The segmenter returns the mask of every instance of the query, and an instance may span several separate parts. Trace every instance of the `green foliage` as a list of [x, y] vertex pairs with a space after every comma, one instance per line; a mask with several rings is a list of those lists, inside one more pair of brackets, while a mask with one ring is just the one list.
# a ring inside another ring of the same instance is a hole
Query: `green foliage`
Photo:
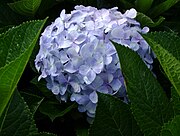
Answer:
[[155, 27], [161, 24], [165, 19], [164, 17], [159, 17], [159, 19], [155, 22], [149, 17], [142, 13], [138, 13], [136, 17], [137, 21], [139, 21], [140, 22], [142, 26]]
[[131, 113], [129, 105], [126, 104], [114, 97], [106, 94], [100, 94], [99, 92], [98, 97], [98, 105], [96, 110], [96, 114], [94, 122], [90, 129], [89, 134], [91, 136], [112, 136], [113, 133], [113, 136], [141, 136], [142, 134], [134, 118]]
[[175, 117], [172, 121], [165, 124], [162, 128], [161, 132], [161, 136], [179, 136], [180, 132], [180, 115], [179, 115], [175, 116]]
[[158, 16], [169, 9], [173, 6], [178, 2], [180, 1], [178, 0], [167, 0], [158, 5], [153, 8], [152, 9], [149, 14], [153, 17], [157, 17]]
[[17, 90], [16, 90], [12, 96], [12, 97], [9, 102], [9, 103], [3, 113], [1, 117], [0, 118], [0, 135], [3, 136], [25, 136], [37, 133], [37, 130], [35, 126], [32, 114], [31, 114], [29, 109], [23, 98], [22, 98]]
[[25, 23], [17, 27], [11, 29], [5, 33], [0, 35], [0, 86], [0, 117], [9, 100], [23, 72], [28, 61], [35, 44], [37, 40], [41, 30], [45, 22], [45, 20], [41, 21], [34, 21]]
[[44, 98], [31, 93], [21, 92], [21, 94], [26, 101], [27, 104], [32, 114], [34, 115], [37, 110], [44, 99]]
[[40, 14], [42, 14], [47, 10], [51, 8], [53, 8], [53, 6], [57, 5], [59, 1], [60, 2], [65, 0], [41, 0], [41, 3], [37, 12]]
[[42, 79], [39, 81], [38, 82], [38, 77], [34, 77], [36, 78], [33, 78], [30, 82], [36, 86], [43, 94], [44, 96], [49, 97], [54, 96], [52, 92], [48, 89], [46, 85], [46, 81]]
[[135, 3], [136, 7], [138, 10], [139, 11], [144, 13], [149, 10], [153, 2], [153, 0], [136, 0]]
[[[179, 59], [180, 55], [179, 50], [180, 46], [179, 45], [180, 38], [175, 35], [176, 34], [171, 34], [165, 33], [159, 32], [161, 33], [154, 33], [152, 37], [159, 38], [163, 38], [160, 40], [151, 40], [155, 38], [149, 38], [149, 37], [144, 35], [144, 37], [147, 41], [156, 55], [162, 67], [169, 79], [172, 84], [180, 96], [180, 81], [179, 83], [180, 77], [180, 63]], [[169, 38], [169, 42], [168, 40]]]
[[[146, 36], [148, 37], [158, 44], [160, 44], [160, 46], [166, 50], [176, 58], [176, 59], [180, 61], [180, 37], [176, 35], [178, 34], [171, 32], [151, 32], [152, 33], [148, 33]], [[152, 46], [151, 44], [150, 46]]]
[[55, 134], [44, 132], [40, 132], [42, 133], [33, 134], [30, 136], [57, 136]]
[[180, 115], [180, 97], [174, 88], [171, 89], [171, 93], [172, 99], [171, 97], [172, 101], [173, 107], [175, 115]]
[[65, 103], [61, 104], [59, 102], [49, 101], [43, 101], [39, 108], [40, 112], [48, 116], [49, 116], [49, 117], [51, 120], [52, 122], [55, 118], [60, 117], [61, 117], [72, 110], [74, 108], [78, 106], [74, 103], [68, 106], [64, 106], [66, 105]]
[[20, 0], [13, 3], [10, 3], [8, 4], [11, 9], [16, 12], [22, 15], [31, 16], [33, 16], [35, 14], [41, 3], [41, 0]]
[[173, 117], [173, 110], [171, 105], [157, 80], [156, 79], [147, 67], [142, 61], [139, 55], [130, 49], [114, 43], [119, 56], [119, 58], [121, 65], [122, 71], [125, 79], [127, 92], [131, 103], [131, 108], [134, 116], [141, 129], [145, 135], [150, 136], [150, 135], [155, 136], [159, 134], [160, 134], [160, 129], [164, 122], [168, 122], [169, 119]]
[[2, 27], [10, 25], [15, 25], [19, 23], [20, 21], [21, 23], [22, 18], [17, 14], [12, 11], [6, 3], [0, 2], [0, 14], [1, 12], [0, 17], [0, 27], [2, 30]]
[[88, 129], [84, 128], [85, 129], [81, 128], [83, 129], [77, 129], [76, 132], [77, 136], [89, 136], [88, 131]]
[[[66, 9], [67, 14], [71, 11], [75, 5], [83, 5], [94, 6], [98, 8], [109, 8], [117, 6], [122, 13], [127, 9], [135, 7], [137, 11], [143, 12], [137, 15], [136, 19], [140, 22], [141, 26], [146, 26], [151, 27], [150, 31], [165, 30], [173, 30], [180, 32], [179, 24], [180, 20], [179, 16], [180, 6], [179, 0], [159, 0], [155, 1], [151, 0], [44, 0], [5, 0], [0, 2], [0, 33], [4, 33], [0, 35], [0, 74], [0, 136], [8, 136], [15, 135], [24, 136], [28, 135], [35, 136], [55, 136], [49, 132], [56, 133], [63, 136], [62, 131], [66, 130], [66, 132], [71, 130], [79, 136], [105, 136], [120, 136], [130, 136], [151, 135], [156, 136], [160, 135], [165, 136], [178, 136], [180, 132], [180, 74], [180, 39], [175, 33], [159, 32], [154, 32], [144, 36], [151, 46], [164, 70], [167, 77], [172, 83], [172, 89], [170, 90], [166, 89], [166, 93], [170, 95], [168, 100], [163, 89], [158, 82], [160, 76], [156, 79], [137, 54], [122, 46], [116, 45], [118, 51], [121, 64], [122, 72], [125, 77], [125, 82], [128, 93], [129, 104], [124, 103], [120, 100], [109, 95], [103, 94], [98, 94], [99, 99], [94, 122], [88, 132], [89, 127], [88, 123], [84, 125], [86, 115], [74, 112], [73, 108], [77, 108], [77, 105], [70, 102], [60, 104], [51, 91], [47, 89], [45, 80], [37, 81], [37, 70], [32, 71], [31, 68], [34, 69], [34, 60], [39, 48], [36, 42], [38, 38], [45, 21], [34, 21], [21, 24], [21, 23], [30, 19], [36, 20], [44, 18], [49, 15], [50, 17], [49, 23], [57, 17], [62, 9]], [[19, 80], [22, 76], [23, 72], [29, 76], [27, 79]], [[40, 133], [38, 133], [34, 123], [33, 117], [35, 117], [37, 125]], [[14, 91], [17, 86], [21, 93]], [[32, 67], [26, 67], [28, 61]], [[69, 113], [68, 119], [64, 116]], [[21, 26], [10, 28], [20, 24]], [[155, 63], [155, 68], [159, 67]], [[73, 128], [68, 127], [73, 124]], [[49, 117], [53, 122], [46, 118]], [[67, 127], [65, 124], [70, 122]], [[47, 125], [43, 126], [44, 121]], [[36, 46], [36, 50], [32, 49]], [[20, 84], [17, 83], [21, 80]], [[167, 85], [170, 89], [171, 86]], [[40, 123], [42, 126], [38, 126]]]

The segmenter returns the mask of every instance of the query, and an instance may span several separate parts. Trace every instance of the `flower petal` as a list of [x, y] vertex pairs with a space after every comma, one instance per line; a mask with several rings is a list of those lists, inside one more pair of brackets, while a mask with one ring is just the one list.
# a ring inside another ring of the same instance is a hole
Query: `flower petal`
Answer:
[[94, 91], [89, 95], [89, 99], [90, 99], [92, 103], [97, 103], [98, 101], [98, 96], [96, 92]]
[[86, 84], [91, 84], [94, 80], [96, 76], [96, 73], [92, 70], [91, 70], [87, 73], [87, 75], [83, 77], [85, 78], [83, 78]]

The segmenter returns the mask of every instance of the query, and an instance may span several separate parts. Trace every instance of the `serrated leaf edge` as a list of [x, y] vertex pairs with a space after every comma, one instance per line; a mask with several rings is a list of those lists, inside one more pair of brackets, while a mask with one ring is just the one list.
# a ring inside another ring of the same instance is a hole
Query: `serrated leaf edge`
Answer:
[[[6, 67], [7, 67], [13, 63], [17, 60], [21, 58], [30, 48], [33, 48], [31, 47], [32, 43], [24, 52], [15, 59], [9, 63], [4, 66], [0, 68], [0, 71], [4, 69], [6, 69]], [[39, 20], [38, 22], [42, 21], [43, 22], [41, 27], [40, 28], [41, 31], [43, 27], [47, 19], [47, 18], [43, 20]], [[39, 35], [40, 31], [36, 34], [36, 38], [33, 38], [35, 39], [31, 42], [34, 43], [37, 39], [38, 38], [37, 35]], [[28, 21], [28, 23], [35, 22], [37, 21], [35, 20], [33, 21]], [[20, 28], [18, 27], [22, 26], [22, 24], [16, 27], [14, 28]], [[12, 90], [13, 90], [17, 87], [15, 85], [13, 89], [11, 86]], [[9, 95], [12, 96], [12, 93], [15, 91], [12, 91], [13, 92]], [[10, 30], [5, 33], [7, 33], [11, 30], [13, 29], [10, 29]], [[28, 61], [29, 60], [26, 60], [26, 65]], [[20, 77], [18, 80], [19, 82]], [[24, 22], [23, 24], [25, 24]]]
[[20, 27], [25, 24], [30, 23], [39, 22], [44, 21], [44, 24], [46, 22], [49, 17], [47, 17], [43, 20], [39, 20], [41, 19], [27, 21], [23, 22], [19, 25], [18, 26], [14, 26], [10, 28], [6, 31], [2, 33], [0, 33], [0, 38], [2, 35], [6, 35], [8, 32], [14, 30], [12, 29], [16, 29]]
[[[161, 135], [163, 130], [166, 126], [167, 124], [168, 126], [168, 124], [173, 122], [177, 116], [178, 116], [180, 117], [180, 115], [176, 115], [176, 116], [175, 116], [172, 118], [166, 123], [164, 123], [160, 131], [160, 136], [162, 136], [164, 135]], [[166, 128], [166, 130], [167, 130], [167, 129]]]

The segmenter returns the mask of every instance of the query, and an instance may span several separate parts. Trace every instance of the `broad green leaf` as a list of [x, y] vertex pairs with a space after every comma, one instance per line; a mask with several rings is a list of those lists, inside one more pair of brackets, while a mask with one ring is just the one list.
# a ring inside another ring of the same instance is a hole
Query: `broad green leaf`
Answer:
[[39, 82], [38, 79], [38, 77], [36, 77], [32, 79], [31, 82], [32, 84], [36, 85], [36, 86], [43, 94], [44, 95], [47, 97], [51, 97], [55, 95], [48, 89], [46, 85], [48, 83], [43, 79], [42, 78]]
[[2, 27], [10, 25], [15, 25], [19, 24], [22, 20], [22, 17], [21, 19], [20, 15], [17, 14], [12, 11], [9, 7], [4, 1], [0, 1], [0, 27]]
[[176, 117], [171, 121], [167, 123], [165, 123], [165, 124], [162, 128], [161, 132], [161, 136], [179, 136], [180, 134], [180, 115], [176, 115], [178, 116], [174, 116]]
[[27, 105], [24, 100], [20, 95], [18, 91], [16, 90], [12, 96], [12, 97], [9, 102], [9, 103], [3, 113], [1, 117], [0, 118], [0, 136], [26, 136], [35, 133], [37, 133], [37, 130], [34, 123], [33, 117]]
[[152, 73], [147, 67], [138, 54], [130, 49], [115, 43], [114, 44], [118, 53], [123, 75], [124, 75], [128, 96], [130, 100], [131, 104], [131, 108], [134, 116], [137, 121], [138, 124], [145, 135], [150, 136], [155, 136], [160, 134], [160, 130], [162, 125], [170, 119], [173, 115], [173, 111], [172, 107], [165, 94], [165, 93], [160, 85]]
[[171, 89], [171, 93], [172, 99], [171, 97], [172, 101], [173, 107], [175, 114], [176, 115], [180, 115], [180, 97], [174, 88]]
[[153, 17], [157, 17], [158, 16], [169, 9], [173, 6], [178, 2], [180, 1], [180, 0], [167, 0], [165, 1], [160, 4], [156, 6], [150, 11], [150, 15]]
[[11, 29], [5, 33], [1, 35], [0, 36], [0, 87], [0, 117], [9, 100], [23, 72], [28, 61], [35, 44], [37, 40], [41, 30], [45, 22], [45, 20], [41, 21], [35, 21], [24, 23], [21, 25], [17, 27]]
[[54, 8], [52, 7], [56, 5], [60, 2], [65, 0], [41, 0], [41, 3], [37, 12], [41, 15], [46, 13], [44, 13], [44, 12], [49, 9]]
[[14, 26], [12, 25], [8, 25], [0, 28], [0, 33], [3, 33], [7, 31]]
[[[167, 30], [174, 31], [174, 32], [177, 32], [177, 33], [180, 32], [180, 25], [179, 25], [180, 24], [180, 19], [177, 20], [175, 17], [173, 17], [175, 20], [173, 21], [168, 20], [168, 21], [164, 22], [164, 26], [166, 26]], [[179, 11], [178, 13], [180, 13], [180, 10]], [[180, 8], [179, 8], [180, 9]], [[180, 16], [179, 16], [180, 17]]]
[[148, 33], [146, 36], [150, 38], [154, 41], [159, 44], [166, 50], [173, 55], [176, 59], [180, 61], [180, 37], [177, 36], [176, 33], [170, 32], [150, 32], [152, 33]]
[[43, 97], [37, 96], [37, 95], [25, 92], [21, 92], [21, 94], [26, 102], [32, 114], [34, 115], [40, 105], [44, 99]]
[[[168, 49], [170, 50], [170, 52], [167, 50], [163, 48], [166, 44], [166, 40], [160, 43], [160, 44], [147, 36], [144, 35], [144, 37], [147, 41], [152, 49], [156, 55], [162, 67], [169, 79], [172, 84], [180, 96], [180, 61], [177, 59], [175, 58], [179, 58], [179, 51], [175, 51], [179, 49], [180, 45], [180, 43], [172, 44], [175, 42], [171, 43], [168, 44], [170, 44]], [[167, 38], [168, 40], [168, 37], [164, 37], [163, 39]], [[172, 51], [176, 52], [172, 54]], [[175, 55], [173, 57], [173, 54], [177, 54]], [[169, 49], [170, 47], [173, 49]], [[165, 45], [163, 45], [164, 43]]]
[[41, 3], [41, 0], [20, 0], [13, 3], [10, 3], [8, 4], [11, 9], [18, 13], [22, 15], [31, 16], [33, 16], [35, 14]]
[[32, 136], [57, 136], [55, 134], [44, 132], [40, 132], [42, 133], [39, 133], [31, 135]]
[[153, 0], [136, 0], [135, 3], [137, 10], [144, 13], [149, 10], [153, 2]]
[[65, 105], [65, 103], [62, 104], [50, 101], [43, 101], [39, 108], [40, 112], [48, 116], [49, 116], [49, 117], [51, 120], [52, 122], [55, 118], [60, 117], [61, 117], [70, 111], [74, 108], [78, 106], [74, 103], [70, 105], [66, 106], [68, 105]]
[[99, 92], [98, 97], [98, 103], [96, 111], [96, 115], [94, 121], [94, 122], [90, 128], [89, 135], [90, 136], [133, 136], [141, 136], [142, 134], [130, 110], [130, 106], [129, 105], [124, 103], [120, 100], [112, 96], [105, 94], [100, 94]]
[[161, 24], [165, 19], [165, 18], [160, 16], [158, 20], [155, 22], [149, 17], [142, 13], [138, 12], [138, 13], [136, 17], [137, 21], [141, 23], [142, 26], [155, 27]]
[[76, 129], [76, 135], [79, 136], [89, 136], [88, 131], [88, 129], [83, 128], [81, 129]]

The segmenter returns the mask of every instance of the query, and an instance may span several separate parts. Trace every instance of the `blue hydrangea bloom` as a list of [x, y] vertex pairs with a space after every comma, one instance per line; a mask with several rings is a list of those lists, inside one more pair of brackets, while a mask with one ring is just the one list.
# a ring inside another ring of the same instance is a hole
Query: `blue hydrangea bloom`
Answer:
[[123, 14], [117, 10], [119, 8], [105, 9], [98, 9], [88, 6], [89, 7], [82, 6], [75, 6], [75, 9], [70, 14], [66, 14], [64, 9], [60, 14], [60, 16], [50, 25], [45, 29], [40, 38], [40, 49], [38, 55], [36, 56], [35, 63], [37, 70], [41, 72], [41, 74], [38, 79], [45, 78], [47, 82], [47, 88], [49, 89], [63, 101], [67, 101], [69, 99], [78, 103], [79, 107], [78, 108], [80, 112], [86, 112], [89, 117], [94, 117], [98, 100], [97, 92], [100, 92], [113, 95], [124, 98], [125, 102], [127, 99], [124, 83], [124, 79], [121, 72], [119, 60], [115, 48], [111, 42], [113, 41], [130, 48], [139, 54], [142, 59], [150, 69], [153, 62], [153, 56], [150, 47], [139, 33], [146, 34], [149, 30], [148, 26], [141, 29], [140, 23], [135, 20], [137, 13], [135, 9], [128, 10]]

